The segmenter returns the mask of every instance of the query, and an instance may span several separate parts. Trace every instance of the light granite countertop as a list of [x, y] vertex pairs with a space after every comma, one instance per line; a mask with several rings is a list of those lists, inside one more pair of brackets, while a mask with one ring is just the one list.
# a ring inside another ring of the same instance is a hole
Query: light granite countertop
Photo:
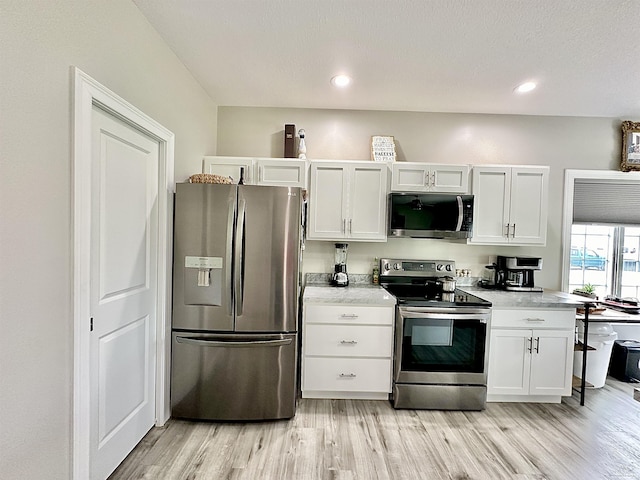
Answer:
[[397, 303], [395, 297], [378, 285], [355, 284], [344, 287], [336, 287], [328, 285], [318, 285], [312, 284], [305, 286], [303, 297], [303, 302], [307, 304], [343, 304], [377, 306], [393, 306]]
[[491, 302], [494, 308], [576, 308], [583, 305], [589, 299], [580, 296], [558, 291], [546, 289], [542, 292], [518, 292], [488, 289], [474, 286], [465, 286], [460, 288], [465, 291]]
[[378, 306], [392, 306], [396, 304], [396, 298], [380, 286], [372, 284], [371, 275], [367, 275], [349, 274], [349, 286], [345, 287], [337, 287], [330, 285], [331, 274], [317, 273], [308, 273], [306, 276], [306, 284], [303, 294], [303, 302], [307, 304], [342, 304]]
[[[371, 275], [349, 275], [350, 285], [346, 287], [335, 287], [330, 285], [331, 274], [307, 274], [303, 297], [304, 303], [330, 304], [389, 305], [396, 305], [396, 298], [380, 286], [371, 284]], [[554, 290], [546, 289], [542, 292], [516, 292], [500, 290], [488, 289], [472, 285], [460, 285], [460, 281], [458, 288], [491, 302], [494, 308], [576, 308], [582, 306], [588, 299], [580, 296]]]

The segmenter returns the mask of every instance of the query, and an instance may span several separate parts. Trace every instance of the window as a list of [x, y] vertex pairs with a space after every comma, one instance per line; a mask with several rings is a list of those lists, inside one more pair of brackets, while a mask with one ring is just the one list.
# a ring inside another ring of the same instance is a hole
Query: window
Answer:
[[565, 259], [563, 277], [563, 285], [567, 292], [591, 283], [600, 299], [608, 295], [640, 298], [640, 176], [617, 172], [567, 170], [565, 180], [565, 204], [564, 245]]
[[570, 291], [588, 284], [594, 285], [597, 296], [614, 295], [624, 297], [640, 297], [640, 228], [636, 227], [584, 225], [577, 225], [573, 224], [571, 232], [571, 240], [569, 286]]
[[612, 255], [613, 249], [613, 239], [615, 232], [615, 227], [583, 225], [572, 225], [571, 236], [570, 268], [569, 279], [569, 291], [582, 287], [587, 284], [594, 285], [595, 293], [600, 297], [612, 293], [610, 273], [614, 260]]
[[622, 265], [619, 294], [623, 297], [640, 297], [640, 259], [639, 255], [640, 241], [640, 228], [636, 227], [626, 227], [621, 229], [623, 232], [622, 259]]

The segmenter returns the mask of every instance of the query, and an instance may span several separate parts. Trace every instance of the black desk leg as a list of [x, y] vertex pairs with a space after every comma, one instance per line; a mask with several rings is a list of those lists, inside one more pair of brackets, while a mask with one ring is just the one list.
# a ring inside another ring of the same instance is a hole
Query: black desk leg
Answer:
[[587, 351], [588, 347], [587, 343], [588, 337], [589, 315], [590, 303], [585, 303], [584, 325], [583, 342], [582, 363], [582, 367], [580, 395], [580, 405], [583, 406], [584, 404], [586, 385], [586, 377], [587, 355]]

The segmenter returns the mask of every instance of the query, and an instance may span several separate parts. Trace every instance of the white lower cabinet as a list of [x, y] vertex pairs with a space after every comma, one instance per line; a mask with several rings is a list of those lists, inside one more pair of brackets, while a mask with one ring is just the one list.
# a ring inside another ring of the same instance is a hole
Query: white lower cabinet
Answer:
[[362, 358], [338, 357], [334, 358], [306, 357], [305, 374], [306, 380], [304, 384], [306, 388], [303, 391], [303, 398], [323, 397], [340, 398], [363, 398], [362, 393], [367, 392], [377, 393], [381, 391], [386, 399], [390, 391], [389, 382], [385, 375], [380, 373], [390, 369], [389, 360], [377, 358]]
[[493, 310], [489, 347], [489, 353], [487, 401], [557, 403], [561, 402], [561, 397], [571, 395], [572, 383], [575, 309], [549, 310], [540, 309], [530, 310]]
[[302, 348], [302, 398], [367, 399], [387, 399], [391, 389], [394, 307], [386, 306], [356, 306], [346, 305], [308, 305], [303, 307]]

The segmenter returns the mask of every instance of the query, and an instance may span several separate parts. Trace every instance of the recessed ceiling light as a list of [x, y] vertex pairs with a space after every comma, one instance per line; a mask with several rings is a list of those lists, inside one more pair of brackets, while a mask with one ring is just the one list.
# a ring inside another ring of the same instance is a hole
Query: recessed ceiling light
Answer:
[[335, 86], [338, 87], [343, 88], [347, 86], [351, 83], [351, 79], [349, 76], [345, 75], [336, 75], [331, 79], [331, 83]]
[[536, 83], [532, 82], [526, 82], [522, 84], [515, 88], [515, 92], [518, 93], [526, 93], [531, 91], [535, 89], [536, 87]]

